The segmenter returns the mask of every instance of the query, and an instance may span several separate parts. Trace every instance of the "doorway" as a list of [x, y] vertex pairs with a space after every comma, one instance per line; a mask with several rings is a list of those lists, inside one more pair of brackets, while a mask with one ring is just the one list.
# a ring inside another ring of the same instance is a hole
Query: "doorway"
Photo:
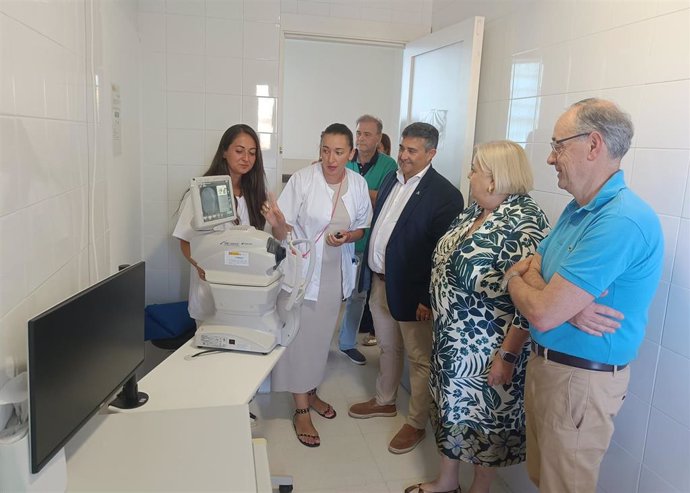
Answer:
[[302, 36], [296, 37], [286, 36], [283, 55], [282, 108], [281, 124], [282, 144], [282, 175], [288, 175], [318, 159], [319, 138], [321, 131], [330, 124], [337, 122], [346, 124], [354, 132], [355, 120], [363, 114], [372, 114], [384, 122], [384, 130], [396, 144], [399, 136], [401, 77], [404, 45], [392, 43], [368, 43], [351, 40], [337, 40]]
[[332, 37], [324, 35], [283, 32], [282, 83], [279, 111], [280, 154], [277, 163], [284, 182], [291, 173], [317, 159], [320, 132], [330, 123], [341, 122], [352, 128], [357, 117], [367, 112], [381, 118], [395, 150], [402, 128], [413, 121], [422, 121], [436, 125], [442, 136], [433, 166], [469, 199], [469, 183], [467, 176], [472, 158], [484, 23], [483, 17], [471, 17], [459, 23], [406, 43], [364, 40], [360, 38]]

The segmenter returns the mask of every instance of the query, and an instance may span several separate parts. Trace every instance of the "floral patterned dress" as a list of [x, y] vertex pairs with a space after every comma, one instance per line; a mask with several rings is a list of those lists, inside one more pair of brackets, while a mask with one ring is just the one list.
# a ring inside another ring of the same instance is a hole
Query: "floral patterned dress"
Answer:
[[493, 387], [486, 383], [491, 361], [511, 325], [527, 330], [528, 322], [515, 309], [508, 294], [500, 288], [504, 273], [515, 263], [534, 252], [549, 230], [548, 219], [529, 195], [509, 195], [472, 235], [466, 234], [483, 209], [475, 202], [456, 218], [445, 235], [438, 242], [434, 253], [431, 281], [431, 302], [434, 318], [433, 346], [431, 359], [430, 384], [433, 401], [431, 415], [439, 450], [448, 457], [487, 467], [496, 467], [516, 464], [525, 460], [524, 384], [529, 347], [527, 342], [519, 356], [511, 384]]

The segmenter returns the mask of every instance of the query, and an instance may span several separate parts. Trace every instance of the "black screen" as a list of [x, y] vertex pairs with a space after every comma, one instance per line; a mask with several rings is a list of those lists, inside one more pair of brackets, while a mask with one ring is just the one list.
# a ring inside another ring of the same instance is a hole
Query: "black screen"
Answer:
[[37, 473], [99, 409], [109, 397], [131, 377], [144, 359], [145, 262], [139, 262], [90, 287], [29, 321], [28, 326], [28, 353], [31, 465], [33, 473]]
[[200, 195], [203, 219], [205, 222], [228, 218], [232, 218], [234, 214], [233, 208], [232, 197], [230, 191], [229, 181], [224, 181], [209, 182], [201, 186]]

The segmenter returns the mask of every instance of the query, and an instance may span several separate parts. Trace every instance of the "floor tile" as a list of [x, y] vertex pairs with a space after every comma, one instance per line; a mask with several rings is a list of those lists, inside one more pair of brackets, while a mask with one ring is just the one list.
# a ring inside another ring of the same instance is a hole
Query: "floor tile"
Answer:
[[434, 441], [429, 435], [411, 452], [398, 455], [388, 452], [388, 446], [392, 434], [385, 432], [365, 433], [363, 436], [375, 460], [379, 470], [386, 481], [402, 479], [410, 479], [411, 483], [433, 479], [438, 472], [439, 458]]
[[[378, 370], [379, 347], [357, 346], [367, 359], [366, 365], [355, 365], [338, 351], [336, 335], [330, 350], [326, 375], [318, 390], [319, 396], [334, 407], [338, 414], [334, 420], [328, 420], [312, 412], [312, 420], [322, 440], [322, 446], [315, 448], [305, 447], [297, 441], [291, 419], [295, 407], [290, 393], [269, 393], [257, 395], [249, 407], [258, 417], [252, 431], [254, 437], [267, 438], [270, 467], [273, 474], [293, 476], [295, 491], [315, 493], [400, 493], [411, 484], [434, 479], [437, 474], [440, 461], [430, 424], [427, 428], [427, 436], [414, 450], [406, 454], [396, 455], [388, 451], [388, 443], [406, 421], [409, 394], [401, 387], [397, 400], [398, 415], [391, 418], [354, 419], [347, 414], [350, 405], [373, 398]], [[472, 482], [472, 465], [461, 464], [459, 483], [466, 492]], [[497, 478], [492, 486], [492, 493], [510, 493], [510, 489], [501, 478]]]

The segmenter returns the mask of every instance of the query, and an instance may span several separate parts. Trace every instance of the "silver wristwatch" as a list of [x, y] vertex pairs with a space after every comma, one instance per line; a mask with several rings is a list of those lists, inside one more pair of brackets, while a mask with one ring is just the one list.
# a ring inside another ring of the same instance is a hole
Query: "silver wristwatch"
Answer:
[[501, 348], [499, 348], [498, 353], [499, 357], [504, 361], [511, 364], [515, 364], [516, 363], [518, 359], [518, 355], [517, 354], [506, 351]]

